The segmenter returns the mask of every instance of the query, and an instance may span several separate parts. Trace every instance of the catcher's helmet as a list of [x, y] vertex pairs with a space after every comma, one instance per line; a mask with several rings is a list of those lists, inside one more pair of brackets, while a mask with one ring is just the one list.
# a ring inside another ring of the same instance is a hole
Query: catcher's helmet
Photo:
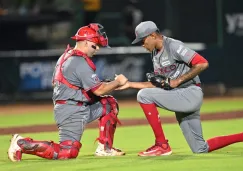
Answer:
[[97, 23], [92, 23], [87, 26], [81, 27], [77, 32], [75, 35], [76, 36], [70, 37], [73, 39], [77, 41], [87, 40], [93, 42], [102, 46], [103, 47], [109, 47], [108, 42], [108, 38], [105, 32], [101, 32], [103, 31], [101, 30], [105, 28], [101, 25]]

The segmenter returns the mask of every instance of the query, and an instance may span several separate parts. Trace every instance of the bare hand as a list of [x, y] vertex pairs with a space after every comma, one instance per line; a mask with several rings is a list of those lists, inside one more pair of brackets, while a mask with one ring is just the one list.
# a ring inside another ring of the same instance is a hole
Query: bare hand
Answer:
[[119, 82], [119, 86], [121, 86], [127, 83], [128, 79], [122, 74], [118, 74], [120, 75], [116, 75], [115, 80]]
[[121, 86], [114, 90], [124, 90], [130, 88], [130, 84], [129, 83], [131, 82], [127, 81], [126, 84], [125, 84]]
[[179, 81], [177, 79], [173, 80], [171, 78], [170, 82], [170, 86], [171, 88], [175, 88], [179, 86]]

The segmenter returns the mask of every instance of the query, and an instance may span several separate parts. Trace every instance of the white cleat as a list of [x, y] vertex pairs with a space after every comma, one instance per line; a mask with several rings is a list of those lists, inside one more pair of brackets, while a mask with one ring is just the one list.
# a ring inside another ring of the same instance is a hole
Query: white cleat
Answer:
[[18, 145], [17, 142], [19, 139], [23, 139], [23, 137], [19, 136], [21, 135], [15, 134], [13, 135], [12, 136], [12, 137], [10, 141], [10, 146], [8, 150], [8, 157], [12, 162], [16, 162], [21, 160], [22, 156], [21, 149]]
[[124, 152], [119, 149], [113, 148], [109, 150], [105, 150], [104, 148], [104, 144], [98, 143], [98, 146], [95, 152], [95, 156], [121, 156], [125, 155], [125, 152]]

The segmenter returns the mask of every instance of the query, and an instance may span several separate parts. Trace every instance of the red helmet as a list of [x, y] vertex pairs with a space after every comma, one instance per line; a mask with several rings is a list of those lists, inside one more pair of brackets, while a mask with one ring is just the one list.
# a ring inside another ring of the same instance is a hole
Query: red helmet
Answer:
[[87, 40], [93, 42], [102, 46], [103, 47], [109, 47], [108, 42], [108, 38], [105, 32], [101, 32], [103, 31], [101, 30], [105, 28], [101, 25], [97, 23], [92, 23], [87, 26], [81, 27], [77, 32], [75, 35], [76, 36], [70, 37], [73, 39], [77, 41]]

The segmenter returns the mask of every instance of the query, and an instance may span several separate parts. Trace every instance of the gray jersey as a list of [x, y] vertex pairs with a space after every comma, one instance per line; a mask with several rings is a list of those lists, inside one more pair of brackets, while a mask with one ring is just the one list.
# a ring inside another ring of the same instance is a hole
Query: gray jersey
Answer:
[[[195, 56], [196, 52], [187, 47], [180, 41], [164, 36], [163, 35], [164, 39], [163, 44], [164, 48], [160, 51], [154, 50], [152, 53], [152, 57], [154, 69], [154, 72], [170, 78], [175, 79], [189, 71], [190, 69], [189, 65], [194, 56]], [[178, 87], [186, 87], [192, 84], [196, 84], [201, 82], [198, 76], [197, 76], [191, 80], [187, 81]]]
[[[63, 67], [62, 73], [64, 77], [69, 83], [78, 87], [82, 87], [84, 90], [89, 91], [93, 91], [97, 89], [101, 84], [101, 82], [93, 69], [91, 68], [83, 57], [75, 56], [73, 56], [69, 58], [64, 62], [62, 67]], [[53, 101], [58, 100], [72, 100], [85, 102], [89, 101], [87, 99], [81, 91], [82, 90], [77, 90], [70, 88], [66, 85], [65, 85], [61, 83], [59, 84], [55, 84], [55, 85], [53, 93]], [[60, 58], [57, 63], [58, 66], [60, 62]]]

